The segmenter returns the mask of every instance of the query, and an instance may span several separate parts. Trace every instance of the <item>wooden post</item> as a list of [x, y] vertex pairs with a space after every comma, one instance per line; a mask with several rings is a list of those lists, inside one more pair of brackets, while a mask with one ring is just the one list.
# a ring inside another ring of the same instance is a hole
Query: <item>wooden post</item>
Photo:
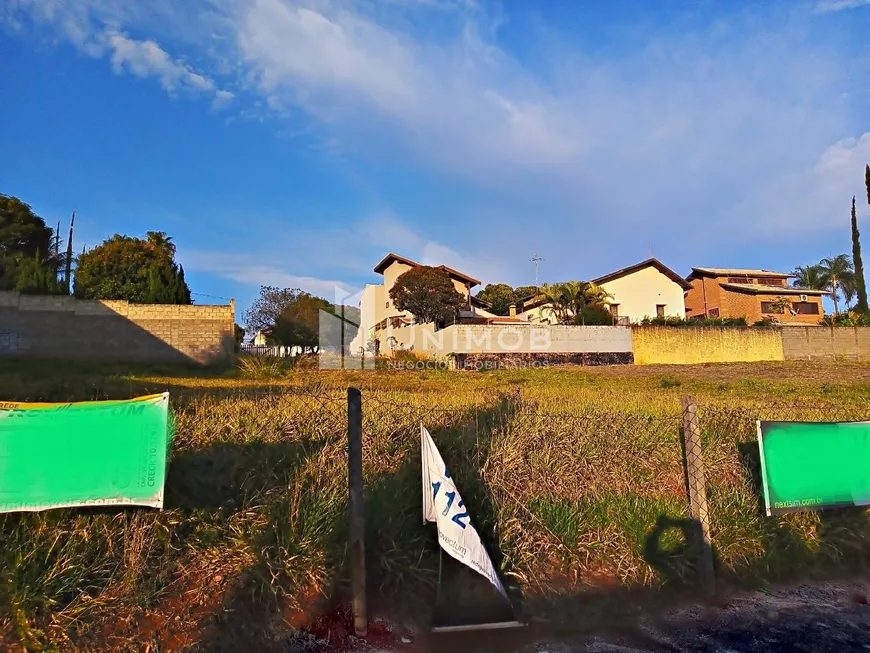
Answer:
[[702, 455], [701, 436], [697, 405], [693, 397], [685, 396], [682, 401], [683, 413], [683, 434], [685, 450], [687, 482], [691, 517], [700, 525], [701, 547], [701, 557], [699, 561], [699, 575], [703, 590], [707, 594], [715, 594], [715, 582], [713, 553], [710, 530], [710, 517], [706, 489], [706, 475]]
[[348, 451], [350, 539], [353, 602], [352, 606], [355, 635], [363, 638], [367, 633], [366, 579], [364, 535], [365, 531], [362, 451], [362, 402], [360, 389], [348, 388], [347, 392], [348, 404]]

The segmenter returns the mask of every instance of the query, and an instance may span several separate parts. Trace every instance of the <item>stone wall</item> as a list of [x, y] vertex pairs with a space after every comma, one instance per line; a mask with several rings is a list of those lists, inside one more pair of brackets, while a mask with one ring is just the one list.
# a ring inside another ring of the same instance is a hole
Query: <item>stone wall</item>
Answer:
[[467, 370], [518, 369], [548, 367], [552, 365], [568, 365], [591, 366], [633, 364], [633, 356], [631, 352], [623, 353], [569, 353], [539, 352], [537, 353], [484, 353], [456, 354], [455, 359], [455, 369]]
[[790, 327], [782, 329], [783, 352], [786, 360], [870, 360], [870, 327]]
[[699, 327], [637, 327], [633, 334], [634, 360], [636, 364], [688, 364], [734, 362], [779, 361], [784, 359], [782, 333], [793, 329], [804, 330], [800, 327], [777, 328]]
[[6, 355], [66, 359], [90, 359], [149, 362], [195, 362], [209, 364], [232, 360], [234, 353], [235, 304], [220, 306], [196, 305], [142, 305], [119, 301], [78, 300], [70, 297], [27, 295], [11, 292], [0, 292], [0, 357]]

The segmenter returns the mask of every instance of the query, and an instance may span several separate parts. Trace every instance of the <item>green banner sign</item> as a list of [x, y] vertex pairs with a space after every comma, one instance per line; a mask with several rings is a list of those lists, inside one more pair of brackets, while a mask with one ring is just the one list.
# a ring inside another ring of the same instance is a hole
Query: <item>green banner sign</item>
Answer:
[[63, 507], [122, 505], [136, 505], [162, 508], [164, 487], [171, 436], [169, 425], [169, 396], [165, 393], [130, 400], [58, 404], [0, 403], [0, 512], [33, 511]]
[[825, 508], [870, 505], [870, 422], [835, 423], [785, 422], [759, 422], [757, 424], [764, 496], [768, 515]]

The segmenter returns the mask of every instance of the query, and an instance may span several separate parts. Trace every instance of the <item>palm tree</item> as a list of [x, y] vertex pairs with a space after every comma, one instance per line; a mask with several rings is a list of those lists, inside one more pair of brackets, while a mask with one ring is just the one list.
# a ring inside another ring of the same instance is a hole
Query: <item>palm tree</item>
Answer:
[[176, 251], [176, 245], [172, 242], [173, 238], [167, 235], [166, 232], [157, 232], [149, 231], [147, 234], [147, 243], [154, 249], [169, 259], [173, 259]]
[[823, 259], [819, 264], [821, 276], [824, 283], [824, 288], [831, 291], [834, 304], [835, 315], [839, 313], [838, 297], [840, 292], [844, 292], [844, 297], [853, 296], [855, 285], [855, 277], [850, 257], [844, 253], [836, 256]]
[[821, 267], [818, 265], [811, 265], [809, 266], [799, 266], [791, 273], [796, 277], [792, 284], [793, 287], [817, 290], [825, 290], [826, 286]]
[[588, 282], [586, 285], [586, 305], [603, 305], [613, 299], [613, 295], [600, 286], [592, 282]]
[[571, 305], [570, 301], [570, 297], [564, 284], [543, 284], [540, 289], [540, 293], [543, 297], [545, 301], [543, 308], [549, 307], [560, 324], [567, 320], [567, 316]]

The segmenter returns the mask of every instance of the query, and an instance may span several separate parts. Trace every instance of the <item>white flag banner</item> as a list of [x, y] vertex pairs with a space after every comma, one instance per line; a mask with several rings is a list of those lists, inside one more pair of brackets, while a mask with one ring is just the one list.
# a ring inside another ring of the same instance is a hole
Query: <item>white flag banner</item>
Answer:
[[443, 550], [451, 556], [486, 577], [506, 599], [506, 593], [497, 575], [490, 558], [481, 541], [479, 535], [470, 522], [470, 517], [457, 488], [443, 460], [428, 431], [421, 425], [422, 479], [423, 503], [423, 523], [433, 522], [437, 524], [439, 542]]

